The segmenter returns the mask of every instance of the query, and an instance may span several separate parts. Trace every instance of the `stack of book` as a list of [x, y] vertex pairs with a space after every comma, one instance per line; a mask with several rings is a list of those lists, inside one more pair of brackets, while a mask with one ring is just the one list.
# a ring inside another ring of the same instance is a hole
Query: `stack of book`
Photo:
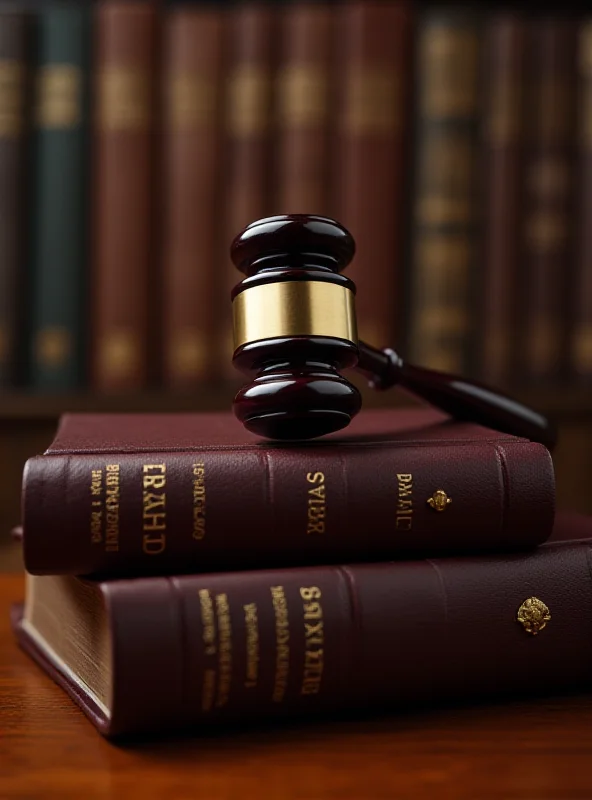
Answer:
[[28, 461], [24, 475], [22, 536], [27, 577], [26, 601], [14, 611], [14, 626], [22, 647], [62, 686], [104, 735], [169, 730], [220, 720], [414, 704], [566, 690], [589, 685], [592, 668], [592, 523], [578, 516], [555, 515], [553, 460], [542, 445], [450, 418], [428, 409], [361, 412], [347, 432], [304, 444], [277, 445], [245, 432], [230, 414], [128, 415], [65, 415], [47, 452]]
[[227, 378], [231, 333], [228, 294], [236, 279], [227, 257], [227, 242], [249, 222], [274, 213], [315, 213], [339, 219], [354, 234], [359, 251], [350, 273], [359, 287], [360, 336], [376, 346], [397, 344], [409, 358], [425, 366], [471, 374], [495, 383], [589, 381], [592, 377], [591, 163], [592, 25], [579, 4], [513, 4], [434, 4], [397, 0], [184, 3], [124, 0], [47, 2], [2, 7], [0, 21], [0, 383], [42, 389], [92, 388], [100, 393], [162, 387], [179, 391]]

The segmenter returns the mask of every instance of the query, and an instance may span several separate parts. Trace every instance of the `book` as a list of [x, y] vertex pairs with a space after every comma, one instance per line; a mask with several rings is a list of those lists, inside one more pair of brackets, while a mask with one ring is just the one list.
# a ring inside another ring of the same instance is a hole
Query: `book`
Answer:
[[543, 16], [530, 22], [527, 63], [529, 86], [527, 101], [527, 119], [525, 181], [521, 296], [520, 369], [524, 380], [536, 383], [548, 382], [565, 376], [567, 356], [567, 277], [572, 271], [574, 228], [573, 220], [574, 206], [576, 43], [576, 22], [568, 16]]
[[117, 0], [106, 0], [97, 5], [95, 11], [95, 86], [92, 221], [93, 226], [92, 337], [93, 362], [92, 381], [95, 389], [102, 391], [144, 389], [148, 381], [150, 359], [156, 361], [149, 347], [149, 288], [152, 276], [153, 185], [155, 113], [156, 9], [152, 2]]
[[569, 331], [569, 361], [570, 375], [576, 382], [589, 383], [592, 379], [592, 268], [592, 237], [589, 230], [592, 217], [592, 19], [582, 23], [578, 33], [577, 65], [578, 69], [579, 107], [576, 142], [577, 154], [577, 199], [576, 257], [574, 261], [573, 280], [568, 300], [572, 325]]
[[[453, 700], [481, 700], [493, 697], [571, 691], [591, 685], [592, 649], [589, 633], [592, 622], [592, 520], [572, 515], [558, 516], [553, 540], [528, 553], [338, 566], [329, 566], [91, 582], [70, 576], [28, 576], [25, 605], [14, 608], [13, 623], [20, 644], [81, 708], [101, 733], [111, 736], [152, 731], [163, 734], [172, 730], [232, 720], [248, 721], [288, 714], [311, 716], [327, 711], [422, 706]], [[480, 520], [475, 519], [474, 537], [479, 537]]]
[[273, 83], [276, 72], [276, 52], [278, 29], [278, 10], [276, 5], [259, 0], [237, 3], [230, 12], [226, 35], [227, 56], [224, 101], [224, 168], [222, 176], [224, 194], [219, 279], [217, 283], [216, 306], [217, 331], [215, 351], [219, 368], [215, 377], [236, 382], [236, 370], [232, 369], [233, 337], [230, 292], [239, 280], [239, 274], [230, 260], [229, 252], [231, 241], [251, 222], [271, 215], [278, 210], [273, 207], [272, 194], [274, 157], [272, 153]]
[[299, 0], [280, 7], [279, 20], [281, 46], [274, 88], [274, 131], [276, 143], [274, 202], [280, 213], [312, 213], [325, 216], [330, 214], [329, 182], [332, 106], [334, 90], [333, 59], [335, 14], [329, 4]]
[[26, 153], [28, 126], [28, 67], [30, 47], [30, 19], [15, 5], [12, 9], [0, 9], [0, 387], [5, 388], [22, 382], [25, 377], [18, 364], [25, 361], [22, 340], [26, 325], [23, 304], [26, 286], [23, 280], [25, 264], [25, 186], [27, 182]]
[[375, 346], [386, 346], [397, 340], [402, 322], [404, 199], [406, 155], [405, 151], [408, 114], [407, 104], [411, 79], [410, 43], [412, 39], [410, 3], [406, 2], [383, 3], [378, 0], [337, 4], [338, 75], [339, 80], [334, 151], [336, 155], [332, 205], [338, 218], [352, 233], [356, 242], [356, 254], [347, 274], [357, 285], [357, 316], [360, 338]]
[[414, 172], [411, 194], [410, 294], [408, 344], [409, 357], [420, 365], [452, 373], [464, 373], [470, 369], [475, 321], [472, 311], [475, 298], [477, 239], [477, 183], [478, 129], [480, 109], [480, 51], [482, 44], [482, 26], [479, 10], [473, 7], [435, 6], [423, 10], [418, 21], [415, 68], [416, 102]]
[[224, 15], [219, 8], [204, 5], [172, 8], [166, 18], [163, 63], [163, 170], [162, 174], [163, 220], [162, 278], [163, 284], [163, 383], [170, 388], [187, 389], [205, 382], [215, 369], [214, 326], [215, 266], [219, 251], [219, 188], [221, 184], [220, 112], [223, 71]]
[[88, 265], [88, 197], [87, 166], [89, 158], [90, 11], [83, 5], [72, 3], [40, 7], [36, 19], [35, 107], [33, 118], [33, 187], [31, 225], [30, 329], [31, 333], [29, 382], [32, 387], [43, 389], [68, 389], [82, 386], [85, 378]]
[[473, 552], [534, 546], [548, 537], [554, 518], [554, 472], [550, 455], [544, 446], [468, 423], [456, 422], [432, 409], [363, 411], [345, 431], [313, 442], [282, 444], [263, 440], [245, 430], [230, 413], [180, 414], [70, 414], [63, 416], [55, 438], [45, 454], [29, 459], [24, 470], [22, 497], [25, 567], [29, 572], [119, 575], [150, 574], [386, 559], [421, 554]]
[[525, 58], [527, 24], [522, 16], [514, 12], [498, 12], [488, 22], [485, 32], [484, 100], [480, 157], [483, 171], [483, 270], [479, 287], [482, 300], [480, 321], [481, 377], [494, 385], [508, 385], [516, 372], [515, 346], [521, 254], [522, 202], [524, 146]]

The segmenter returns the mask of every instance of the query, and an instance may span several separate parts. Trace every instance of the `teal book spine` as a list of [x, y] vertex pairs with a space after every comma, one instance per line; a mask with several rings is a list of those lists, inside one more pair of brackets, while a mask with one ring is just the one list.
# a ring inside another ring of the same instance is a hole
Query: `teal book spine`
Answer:
[[89, 110], [90, 16], [88, 9], [80, 5], [57, 5], [41, 9], [35, 26], [36, 56], [34, 82], [34, 128], [32, 138], [33, 184], [32, 189], [30, 315], [31, 323], [30, 358], [30, 383], [33, 388], [58, 390], [76, 388], [83, 384], [86, 345], [88, 246], [88, 195], [87, 178], [89, 163]]

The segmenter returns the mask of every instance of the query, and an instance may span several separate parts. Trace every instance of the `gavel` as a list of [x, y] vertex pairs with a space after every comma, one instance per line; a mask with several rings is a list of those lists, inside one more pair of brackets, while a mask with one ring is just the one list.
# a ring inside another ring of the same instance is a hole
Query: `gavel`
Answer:
[[347, 229], [331, 218], [309, 215], [280, 215], [258, 220], [247, 226], [234, 240], [231, 247], [232, 262], [246, 276], [232, 291], [234, 343], [233, 364], [251, 380], [237, 392], [233, 405], [234, 413], [247, 429], [259, 435], [276, 440], [307, 440], [340, 430], [361, 410], [361, 392], [340, 372], [351, 367], [364, 375], [374, 389], [384, 390], [397, 385], [453, 416], [553, 447], [557, 435], [546, 417], [493, 389], [460, 377], [408, 364], [391, 348], [378, 349], [358, 340], [355, 309], [355, 284], [341, 273], [353, 259], [356, 244]]

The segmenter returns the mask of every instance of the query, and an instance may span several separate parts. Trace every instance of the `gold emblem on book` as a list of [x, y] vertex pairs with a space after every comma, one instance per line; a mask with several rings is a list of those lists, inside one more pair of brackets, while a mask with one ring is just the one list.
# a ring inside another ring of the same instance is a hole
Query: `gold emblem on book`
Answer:
[[427, 501], [428, 505], [437, 512], [444, 512], [452, 502], [452, 500], [443, 489], [437, 489]]
[[551, 615], [549, 609], [544, 602], [535, 597], [530, 597], [522, 603], [517, 612], [517, 620], [524, 628], [527, 633], [535, 635], [545, 628], [547, 624], [551, 619]]

